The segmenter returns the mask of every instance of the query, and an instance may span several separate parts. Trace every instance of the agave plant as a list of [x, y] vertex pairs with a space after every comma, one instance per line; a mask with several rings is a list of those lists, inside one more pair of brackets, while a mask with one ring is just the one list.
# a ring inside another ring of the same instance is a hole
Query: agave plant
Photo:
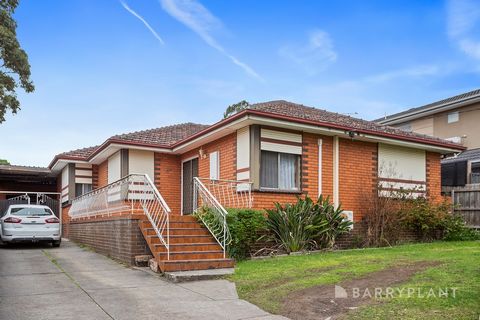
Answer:
[[304, 250], [321, 247], [332, 247], [337, 236], [348, 231], [351, 223], [345, 220], [341, 208], [334, 208], [329, 199], [321, 196], [315, 202], [307, 196], [304, 198], [297, 197], [297, 202], [293, 204], [285, 204], [275, 203], [275, 209], [267, 210], [267, 226], [273, 235], [273, 239], [277, 242], [278, 245], [289, 253]]

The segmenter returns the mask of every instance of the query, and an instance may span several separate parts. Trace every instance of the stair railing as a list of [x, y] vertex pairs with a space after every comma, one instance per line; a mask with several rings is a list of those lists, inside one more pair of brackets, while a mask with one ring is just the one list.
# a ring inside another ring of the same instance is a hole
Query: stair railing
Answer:
[[232, 241], [227, 222], [228, 211], [224, 207], [233, 208], [251, 208], [253, 203], [251, 192], [251, 184], [248, 182], [225, 180], [213, 180], [194, 177], [193, 182], [193, 204], [194, 212], [201, 220], [222, 248], [225, 258], [227, 247]]
[[138, 210], [143, 212], [151, 224], [162, 245], [166, 248], [168, 261], [170, 257], [169, 253], [169, 216], [171, 211], [164, 199], [150, 178], [147, 174], [131, 174], [119, 180], [85, 194], [74, 199], [69, 210], [69, 215], [72, 219], [85, 218], [99, 216], [105, 216], [120, 215], [126, 212], [132, 214]]

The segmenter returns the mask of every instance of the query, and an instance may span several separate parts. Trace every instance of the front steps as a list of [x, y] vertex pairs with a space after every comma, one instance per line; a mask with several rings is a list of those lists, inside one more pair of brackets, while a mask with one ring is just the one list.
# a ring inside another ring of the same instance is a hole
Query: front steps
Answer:
[[147, 219], [139, 221], [139, 225], [143, 235], [161, 271], [166, 272], [202, 270], [213, 269], [232, 268], [234, 265], [234, 260], [229, 258], [224, 258], [222, 249], [207, 229], [192, 216], [170, 215], [170, 260], [167, 259], [167, 250], [161, 243], [150, 223]]

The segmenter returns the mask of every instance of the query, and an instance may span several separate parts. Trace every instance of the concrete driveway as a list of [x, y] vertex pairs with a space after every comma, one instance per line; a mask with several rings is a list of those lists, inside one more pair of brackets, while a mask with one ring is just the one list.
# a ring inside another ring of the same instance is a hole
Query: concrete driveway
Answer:
[[129, 319], [260, 319], [265, 320], [286, 318], [271, 315], [255, 306], [238, 298], [234, 284], [224, 280], [201, 281], [176, 284], [167, 282], [156, 274], [141, 270], [129, 268], [103, 256], [82, 248], [65, 240], [60, 248], [37, 245], [19, 245], [12, 247], [0, 247], [0, 319], [6, 319]]

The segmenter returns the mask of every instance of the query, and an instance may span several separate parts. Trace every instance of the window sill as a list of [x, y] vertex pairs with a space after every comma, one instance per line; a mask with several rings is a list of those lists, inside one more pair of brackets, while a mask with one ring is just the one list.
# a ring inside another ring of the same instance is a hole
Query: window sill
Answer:
[[298, 194], [298, 195], [302, 194], [302, 191], [300, 190], [291, 190], [273, 189], [269, 189], [262, 188], [254, 190], [253, 190], [254, 192], [267, 193], [273, 193], [292, 194]]

